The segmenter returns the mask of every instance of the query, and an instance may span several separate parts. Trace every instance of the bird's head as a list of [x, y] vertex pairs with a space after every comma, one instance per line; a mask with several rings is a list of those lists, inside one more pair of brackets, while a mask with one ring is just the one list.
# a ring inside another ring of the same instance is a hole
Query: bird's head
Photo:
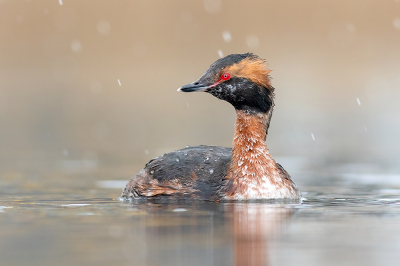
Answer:
[[244, 54], [232, 54], [218, 60], [211, 65], [204, 75], [203, 75], [196, 81], [179, 88], [178, 91], [187, 92], [201, 91], [209, 93], [213, 95], [219, 99], [224, 100], [232, 104], [236, 110], [241, 110], [253, 113], [257, 113], [261, 112], [266, 113], [273, 107], [274, 89], [270, 83], [269, 70], [265, 61], [254, 54], [248, 53]]

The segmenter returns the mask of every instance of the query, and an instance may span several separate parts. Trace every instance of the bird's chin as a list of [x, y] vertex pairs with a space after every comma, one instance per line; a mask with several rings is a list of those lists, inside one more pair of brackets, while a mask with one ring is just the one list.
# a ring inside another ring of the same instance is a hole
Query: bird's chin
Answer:
[[221, 91], [219, 91], [215, 89], [210, 89], [206, 92], [221, 100], [225, 100], [223, 96], [220, 92]]

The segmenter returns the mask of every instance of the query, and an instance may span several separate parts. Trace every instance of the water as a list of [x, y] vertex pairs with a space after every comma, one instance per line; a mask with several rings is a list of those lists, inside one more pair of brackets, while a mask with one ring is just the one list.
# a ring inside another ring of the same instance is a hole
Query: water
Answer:
[[365, 185], [349, 175], [345, 177], [338, 175], [299, 173], [294, 177], [303, 192], [304, 202], [228, 202], [222, 203], [187, 201], [162, 202], [158, 201], [123, 202], [118, 199], [123, 181], [103, 180], [97, 181], [95, 176], [84, 174], [78, 178], [68, 176], [42, 179], [32, 176], [18, 176], [2, 179], [0, 189], [0, 265], [281, 265], [397, 265], [400, 258], [400, 188], [397, 183], [379, 185], [379, 175], [375, 175], [377, 183], [371, 182], [371, 175]]

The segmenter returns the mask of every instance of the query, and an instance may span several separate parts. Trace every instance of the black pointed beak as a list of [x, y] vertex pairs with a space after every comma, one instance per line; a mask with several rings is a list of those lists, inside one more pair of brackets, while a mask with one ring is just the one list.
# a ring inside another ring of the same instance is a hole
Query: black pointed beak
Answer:
[[202, 91], [206, 91], [209, 87], [210, 86], [203, 85], [197, 81], [186, 85], [185, 85], [178, 89], [178, 91], [187, 92], [193, 92], [198, 91], [198, 92]]

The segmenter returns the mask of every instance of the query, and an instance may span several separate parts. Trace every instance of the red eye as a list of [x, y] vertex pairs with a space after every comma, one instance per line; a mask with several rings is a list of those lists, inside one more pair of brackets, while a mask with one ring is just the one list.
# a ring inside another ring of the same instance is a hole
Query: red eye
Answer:
[[225, 73], [221, 75], [221, 79], [224, 80], [229, 80], [230, 78], [230, 74], [229, 73]]

